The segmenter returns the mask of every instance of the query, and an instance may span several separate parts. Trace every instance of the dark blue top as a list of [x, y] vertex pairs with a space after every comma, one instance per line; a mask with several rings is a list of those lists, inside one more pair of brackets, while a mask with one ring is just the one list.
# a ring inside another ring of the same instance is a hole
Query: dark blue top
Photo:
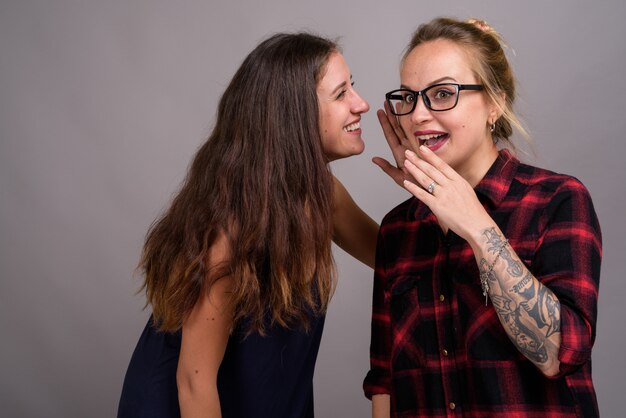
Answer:
[[[311, 318], [309, 332], [297, 329], [287, 329], [277, 326], [268, 329], [264, 337], [254, 333], [245, 338], [241, 328], [237, 328], [230, 337], [218, 375], [218, 388], [223, 418], [313, 418], [313, 373], [324, 324], [324, 316]], [[181, 342], [181, 332], [171, 333], [157, 332], [150, 318], [141, 336], [131, 359], [124, 382], [118, 410], [118, 418], [165, 418], [180, 417], [177, 394], [176, 372]]]

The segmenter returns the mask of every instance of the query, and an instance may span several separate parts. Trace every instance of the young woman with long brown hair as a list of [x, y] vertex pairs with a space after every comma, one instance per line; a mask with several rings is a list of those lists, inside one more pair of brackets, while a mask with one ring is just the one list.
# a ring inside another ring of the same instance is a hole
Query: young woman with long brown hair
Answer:
[[361, 136], [360, 118], [370, 108], [352, 87], [351, 75], [336, 43], [308, 33], [274, 35], [260, 44], [244, 60], [220, 100], [215, 128], [194, 158], [183, 186], [163, 216], [149, 229], [140, 264], [145, 276], [144, 288], [153, 312], [136, 348], [126, 375], [118, 417], [279, 417], [309, 417], [313, 415], [312, 378], [326, 311], [334, 287], [335, 275], [331, 247], [332, 239], [366, 264], [373, 265], [377, 224], [361, 211], [329, 170], [328, 161], [361, 153], [364, 146]]

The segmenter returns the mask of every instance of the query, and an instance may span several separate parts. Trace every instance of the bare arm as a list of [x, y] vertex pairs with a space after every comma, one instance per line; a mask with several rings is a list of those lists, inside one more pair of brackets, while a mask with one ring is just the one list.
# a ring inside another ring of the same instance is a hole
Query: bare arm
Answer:
[[[227, 277], [219, 280], [213, 284], [208, 292], [203, 293], [189, 316], [183, 324], [181, 348], [177, 372], [177, 379], [179, 403], [182, 418], [206, 417], [217, 418], [221, 417], [221, 412], [217, 386], [217, 375], [227, 344], [232, 323], [232, 307], [230, 303], [230, 295], [231, 279]], [[225, 238], [221, 235], [210, 249], [209, 254], [210, 264], [214, 265], [225, 260], [228, 252]]]
[[372, 418], [390, 418], [390, 395], [385, 394], [376, 395], [372, 396]]
[[334, 227], [333, 238], [334, 242], [351, 255], [368, 266], [374, 269], [375, 257], [375, 248], [379, 225], [374, 221], [356, 204], [343, 185], [333, 176], [333, 183], [334, 187], [333, 194], [333, 229]]

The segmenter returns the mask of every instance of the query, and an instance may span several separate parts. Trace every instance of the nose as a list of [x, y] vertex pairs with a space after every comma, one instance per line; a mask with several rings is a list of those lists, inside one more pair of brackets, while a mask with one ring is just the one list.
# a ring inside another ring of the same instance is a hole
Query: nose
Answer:
[[412, 123], [418, 124], [423, 123], [431, 119], [432, 115], [431, 110], [425, 105], [424, 97], [420, 94], [416, 99], [416, 105], [413, 111], [410, 115], [410, 119]]
[[368, 102], [364, 99], [354, 90], [354, 92], [353, 90], [354, 95], [351, 108], [351, 112], [355, 114], [357, 114], [366, 113], [369, 109], [370, 108]]

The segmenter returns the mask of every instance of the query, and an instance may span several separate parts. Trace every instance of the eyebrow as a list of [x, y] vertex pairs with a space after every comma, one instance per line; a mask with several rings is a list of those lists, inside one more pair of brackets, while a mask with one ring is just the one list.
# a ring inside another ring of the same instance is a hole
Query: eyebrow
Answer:
[[[450, 76], [445, 76], [430, 82], [432, 83], [427, 84], [427, 87], [430, 86], [440, 83], [444, 81], [450, 80], [451, 81], [456, 81], [456, 79]], [[399, 86], [402, 88], [411, 89], [409, 86], [402, 84]]]
[[[345, 87], [347, 84], [347, 82], [345, 81], [340, 84], [332, 91], [330, 95], [333, 96], [341, 89]], [[352, 81], [352, 75], [350, 75], [350, 81]]]

